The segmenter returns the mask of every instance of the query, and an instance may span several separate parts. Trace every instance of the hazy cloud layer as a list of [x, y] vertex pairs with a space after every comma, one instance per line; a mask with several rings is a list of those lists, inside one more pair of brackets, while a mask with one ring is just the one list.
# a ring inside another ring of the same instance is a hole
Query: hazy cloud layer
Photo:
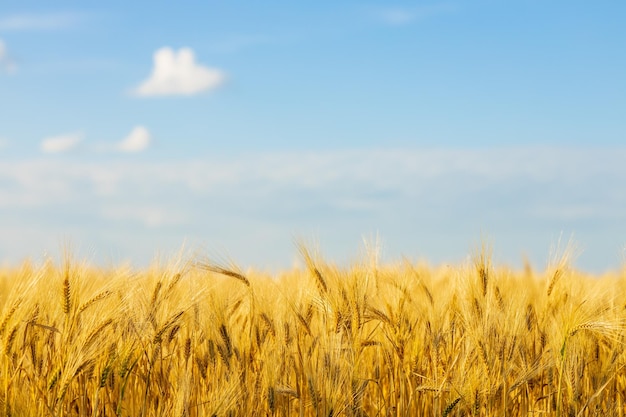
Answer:
[[182, 224], [186, 221], [179, 212], [173, 209], [167, 209], [163, 208], [158, 205], [151, 205], [143, 206], [139, 204], [132, 205], [118, 204], [116, 205], [104, 206], [101, 210], [99, 214], [106, 220], [114, 222], [129, 222], [142, 225], [149, 228], [156, 228], [164, 226], [168, 226]]
[[79, 143], [83, 140], [84, 135], [80, 132], [76, 132], [49, 137], [43, 139], [40, 146], [40, 150], [45, 153], [61, 153], [69, 151], [77, 147]]
[[[302, 191], [318, 197], [323, 196], [326, 203], [352, 198], [369, 200], [373, 203], [388, 204], [390, 199], [376, 197], [376, 192], [406, 198], [425, 198], [432, 201], [447, 199], [452, 200], [485, 192], [496, 192], [516, 198], [521, 195], [520, 188], [532, 186], [530, 198], [544, 190], [557, 190], [545, 201], [528, 198], [520, 208], [562, 206], [564, 218], [573, 216], [588, 217], [598, 213], [604, 215], [613, 207], [620, 208], [613, 214], [621, 216], [621, 207], [610, 203], [626, 201], [626, 194], [619, 185], [626, 180], [626, 149], [561, 149], [557, 148], [531, 149], [514, 149], [456, 150], [435, 149], [417, 150], [359, 150], [335, 152], [279, 152], [244, 155], [228, 158], [219, 155], [176, 161], [155, 162], [115, 159], [104, 161], [58, 161], [53, 159], [4, 161], [0, 170], [0, 180], [17, 181], [20, 193], [38, 192], [41, 185], [60, 184], [69, 191], [76, 190], [76, 199], [86, 196], [79, 187], [86, 186], [96, 195], [102, 190], [121, 196], [134, 195], [139, 191], [147, 197], [168, 200], [170, 192], [183, 192], [195, 196], [252, 193], [268, 198], [280, 197], [282, 192]], [[81, 133], [46, 138], [42, 143], [42, 150], [49, 152], [63, 152], [74, 148], [82, 139]], [[129, 152], [144, 149], [149, 132], [138, 126], [122, 143]], [[481, 203], [470, 198], [466, 204]], [[552, 208], [545, 215], [557, 215]]]
[[213, 89], [223, 84], [226, 78], [225, 73], [217, 69], [207, 67], [197, 63], [193, 50], [189, 48], [181, 48], [178, 52], [167, 46], [156, 51], [153, 58], [154, 62], [152, 72], [147, 80], [143, 82], [133, 91], [136, 96], [144, 96], [193, 95]]
[[87, 240], [102, 239], [94, 246], [124, 248], [127, 257], [138, 251], [153, 251], [161, 247], [174, 248], [186, 239], [214, 242], [231, 249], [234, 256], [251, 263], [289, 259], [293, 236], [321, 235], [331, 241], [327, 249], [333, 257], [341, 257], [358, 243], [361, 235], [378, 231], [395, 249], [395, 256], [421, 251], [434, 261], [468, 251], [468, 242], [477, 242], [482, 232], [496, 234], [498, 244], [511, 247], [511, 258], [518, 259], [521, 250], [545, 256], [551, 239], [575, 231], [592, 258], [587, 263], [598, 268], [615, 266], [626, 241], [626, 192], [622, 189], [626, 179], [626, 149], [521, 148], [472, 150], [446, 149], [349, 150], [340, 152], [280, 152], [233, 156], [215, 155], [175, 161], [148, 161], [115, 157], [71, 162], [54, 158], [1, 162], [0, 167], [0, 226], [40, 224], [42, 230], [80, 230]]

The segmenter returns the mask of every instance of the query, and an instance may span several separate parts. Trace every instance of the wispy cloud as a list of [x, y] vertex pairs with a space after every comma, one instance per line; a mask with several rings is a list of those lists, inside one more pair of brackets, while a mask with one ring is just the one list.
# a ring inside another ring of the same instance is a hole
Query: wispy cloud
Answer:
[[0, 30], [7, 31], [36, 31], [57, 30], [69, 28], [75, 26], [85, 19], [85, 15], [77, 13], [59, 13], [39, 14], [26, 13], [22, 14], [16, 14], [0, 17]]
[[165, 226], [179, 225], [185, 223], [184, 215], [178, 211], [153, 205], [141, 206], [143, 205], [116, 204], [118, 205], [109, 205], [103, 208], [100, 213], [104, 219], [110, 220], [116, 222], [125, 222], [138, 223], [150, 228], [157, 228]]
[[17, 72], [17, 65], [11, 57], [9, 53], [8, 49], [4, 41], [0, 38], [0, 72], [13, 73]]
[[78, 144], [83, 140], [84, 134], [80, 132], [76, 132], [49, 137], [43, 139], [40, 146], [40, 150], [45, 153], [61, 153], [69, 151], [77, 147]]
[[119, 71], [123, 64], [115, 59], [81, 57], [83, 58], [71, 59], [64, 59], [45, 62], [35, 67], [30, 67], [29, 70], [31, 73], [35, 72], [39, 74], [63, 73], [64, 74], [79, 74], [90, 73], [92, 74], [102, 72], [111, 73], [117, 71]]
[[190, 48], [181, 48], [178, 52], [167, 46], [156, 51], [153, 58], [154, 64], [152, 71], [148, 79], [143, 82], [132, 92], [136, 95], [142, 97], [159, 96], [182, 95], [188, 96], [214, 89], [224, 83], [226, 79], [225, 73], [218, 69], [207, 67], [196, 62], [194, 51]]
[[273, 42], [275, 38], [265, 35], [246, 35], [241, 34], [237, 35], [233, 35], [225, 37], [210, 44], [210, 49], [215, 52], [224, 53], [228, 53], [237, 52], [243, 49], [255, 46], [268, 44]]
[[132, 130], [126, 138], [125, 138], [118, 144], [116, 148], [121, 152], [130, 153], [140, 152], [145, 150], [149, 148], [152, 140], [151, 135], [147, 128], [143, 126], [135, 126]]
[[394, 26], [400, 26], [409, 24], [438, 15], [451, 13], [456, 11], [457, 7], [452, 4], [446, 3], [439, 4], [427, 5], [413, 7], [391, 7], [375, 10], [374, 15], [384, 23]]
[[[575, 195], [571, 201], [581, 207], [581, 201], [593, 194], [603, 193], [606, 198], [622, 200], [626, 198], [616, 184], [626, 181], [626, 169], [621, 162], [626, 158], [626, 149], [602, 149], [518, 148], [510, 149], [467, 150], [462, 149], [384, 150], [350, 150], [338, 152], [276, 152], [241, 155], [228, 159], [218, 156], [178, 161], [147, 162], [143, 161], [90, 162], [45, 160], [45, 163], [25, 162], [4, 163], [0, 176], [30, 178], [24, 185], [56, 179], [71, 186], [91, 182], [95, 191], [101, 188], [121, 193], [125, 190], [132, 193], [134, 188], [152, 191], [154, 198], [167, 198], [167, 192], [187, 192], [197, 196], [227, 193], [253, 192], [271, 198], [291, 189], [336, 198], [377, 199], [377, 195], [396, 194], [407, 198], [447, 196], [454, 199], [461, 198], [485, 191], [499, 189], [504, 193], [515, 194], [517, 187], [536, 186], [536, 191], [558, 189], [562, 194], [552, 196], [554, 204], [559, 205]], [[49, 151], [61, 151], [71, 149], [81, 141], [82, 134], [71, 134], [46, 139]]]
[[411, 22], [415, 19], [415, 15], [406, 9], [401, 9], [397, 8], [395, 9], [391, 9], [381, 10], [379, 13], [379, 17], [386, 23], [393, 25], [402, 25], [407, 24]]
[[[426, 249], [439, 244], [444, 255], [450, 255], [450, 243], [454, 238], [459, 251], [465, 255], [468, 242], [478, 239], [481, 230], [507, 236], [508, 243], [536, 250], [536, 235], [549, 240], [551, 233], [580, 231], [598, 234], [586, 246], [598, 245], [606, 252], [616, 241], [623, 246], [626, 229], [626, 194], [622, 191], [626, 178], [626, 148], [527, 148], [454, 149], [361, 149], [319, 152], [271, 152], [234, 155], [205, 155], [183, 160], [150, 160], [107, 157], [70, 159], [44, 158], [25, 160], [3, 160], [0, 164], [0, 228], [14, 224], [41, 224], [43, 228], [86, 224], [92, 236], [108, 236], [116, 230], [115, 241], [133, 251], [132, 244], [144, 231], [176, 247], [187, 235], [204, 236], [238, 249], [245, 247], [252, 253], [261, 253], [256, 245], [282, 245], [288, 248], [292, 237], [320, 229], [347, 246], [363, 233], [379, 230], [390, 241], [421, 243]], [[161, 228], [167, 228], [167, 233], [156, 235]], [[264, 255], [276, 257], [268, 248]]]

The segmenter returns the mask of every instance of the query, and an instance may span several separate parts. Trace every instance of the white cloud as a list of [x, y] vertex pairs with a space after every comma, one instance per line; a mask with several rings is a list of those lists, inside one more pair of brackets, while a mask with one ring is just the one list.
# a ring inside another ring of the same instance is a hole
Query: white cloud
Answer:
[[[357, 149], [338, 151], [304, 151], [198, 155], [188, 159], [56, 158], [7, 159], [0, 162], [0, 230], [30, 230], [31, 223], [46, 231], [89, 230], [86, 239], [101, 239], [104, 244], [97, 250], [106, 252], [112, 243], [124, 248], [124, 256], [133, 257], [141, 250], [150, 252], [160, 244], [175, 248], [187, 236], [210, 240], [234, 249], [237, 260], [250, 255], [260, 263], [266, 257], [275, 260], [280, 246], [288, 253], [293, 234], [307, 237], [319, 230], [326, 250], [334, 257], [355, 243], [363, 233], [379, 230], [387, 241], [397, 244], [393, 253], [422, 254], [435, 261], [467, 253], [467, 247], [480, 239], [480, 230], [495, 234], [497, 247], [510, 245], [511, 260], [524, 248], [542, 256], [555, 232], [576, 233], [587, 248], [593, 248], [595, 266], [608, 266], [610, 251], [623, 246], [626, 233], [626, 195], [622, 190], [626, 177], [626, 148], [577, 148], [524, 147], [477, 149]], [[15, 241], [32, 251], [38, 240], [17, 232], [0, 251], [8, 254]]]
[[189, 48], [182, 48], [177, 52], [168, 47], [157, 49], [154, 55], [154, 65], [150, 77], [134, 90], [135, 95], [142, 96], [192, 95], [213, 89], [223, 84], [226, 78], [225, 73], [218, 69], [206, 67], [196, 63], [194, 52]]
[[[0, 179], [12, 178], [25, 189], [43, 184], [64, 184], [69, 191], [90, 182], [90, 190], [102, 196], [145, 193], [157, 198], [169, 199], [168, 192], [178, 192], [201, 197], [210, 195], [257, 193], [264, 198], [281, 200], [281, 193], [304, 192], [333, 199], [342, 204], [349, 200], [365, 203], [379, 199], [373, 192], [383, 191], [396, 194], [402, 198], [428, 198], [433, 202], [439, 198], [464, 199], [485, 191], [496, 191], [509, 195], [509, 199], [521, 199], [529, 190], [547, 196], [555, 190], [561, 193], [550, 196], [550, 201], [525, 201], [525, 205], [537, 207], [536, 203], [549, 204], [553, 207], [581, 206], [593, 201], [594, 205], [612, 207], [611, 201], [626, 202], [620, 186], [626, 180], [625, 149], [512, 148], [475, 150], [465, 149], [437, 149], [355, 150], [319, 152], [274, 152], [247, 154], [228, 157], [220, 156], [191, 158], [184, 160], [155, 162], [119, 160], [115, 162], [76, 161], [71, 162], [45, 158], [40, 161], [7, 162], [0, 165]], [[75, 134], [49, 138], [48, 151], [63, 151], [77, 145], [83, 135]], [[135, 143], [132, 149], [141, 148]]]
[[68, 151], [74, 149], [82, 140], [84, 136], [82, 133], [78, 132], [50, 137], [43, 139], [40, 146], [40, 151], [47, 153], [60, 153]]
[[0, 72], [4, 71], [8, 73], [13, 73], [17, 71], [17, 65], [10, 56], [8, 50], [4, 41], [0, 38]]
[[140, 126], [135, 126], [132, 130], [127, 137], [118, 144], [116, 148], [120, 151], [130, 153], [134, 152], [138, 152], [146, 150], [151, 144], [151, 135], [147, 128]]
[[74, 26], [84, 18], [83, 14], [73, 13], [52, 13], [48, 14], [15, 14], [0, 18], [0, 30], [7, 31], [42, 30], [56, 30], [63, 29]]

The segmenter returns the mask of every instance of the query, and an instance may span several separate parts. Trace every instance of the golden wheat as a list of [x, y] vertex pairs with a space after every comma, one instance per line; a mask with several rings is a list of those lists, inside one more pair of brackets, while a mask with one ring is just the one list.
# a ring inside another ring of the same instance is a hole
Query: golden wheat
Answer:
[[624, 415], [626, 394], [626, 306], [626, 274], [589, 277], [570, 268], [567, 255], [540, 274], [527, 265], [519, 272], [491, 265], [488, 249], [482, 248], [471, 264], [438, 268], [407, 262], [385, 266], [372, 259], [345, 269], [324, 262], [300, 246], [306, 269], [287, 271], [275, 276], [199, 262], [174, 263], [169, 267], [154, 266], [142, 271], [97, 269], [74, 263], [68, 256], [62, 266], [25, 264], [16, 270], [5, 270], [0, 279], [0, 416], [185, 416], [431, 416]]

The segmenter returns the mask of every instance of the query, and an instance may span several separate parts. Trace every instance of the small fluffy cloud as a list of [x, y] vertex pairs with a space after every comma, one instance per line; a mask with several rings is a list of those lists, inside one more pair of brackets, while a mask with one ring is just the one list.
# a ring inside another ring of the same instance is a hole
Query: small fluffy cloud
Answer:
[[8, 48], [6, 46], [5, 42], [0, 38], [0, 72], [14, 73], [17, 69], [17, 65], [11, 58], [8, 52]]
[[46, 153], [60, 153], [68, 151], [74, 149], [82, 140], [84, 135], [81, 133], [70, 133], [72, 134], [67, 134], [50, 137], [43, 139], [41, 143], [40, 150]]
[[135, 126], [132, 130], [127, 137], [120, 142], [117, 146], [118, 151], [130, 153], [134, 152], [138, 152], [146, 150], [151, 144], [151, 135], [147, 128], [140, 126]]
[[177, 52], [170, 48], [165, 47], [156, 51], [154, 55], [154, 66], [150, 77], [134, 90], [134, 95], [140, 96], [192, 95], [213, 89], [223, 84], [226, 78], [225, 73], [218, 69], [206, 67], [197, 63], [192, 48], [182, 48]]

